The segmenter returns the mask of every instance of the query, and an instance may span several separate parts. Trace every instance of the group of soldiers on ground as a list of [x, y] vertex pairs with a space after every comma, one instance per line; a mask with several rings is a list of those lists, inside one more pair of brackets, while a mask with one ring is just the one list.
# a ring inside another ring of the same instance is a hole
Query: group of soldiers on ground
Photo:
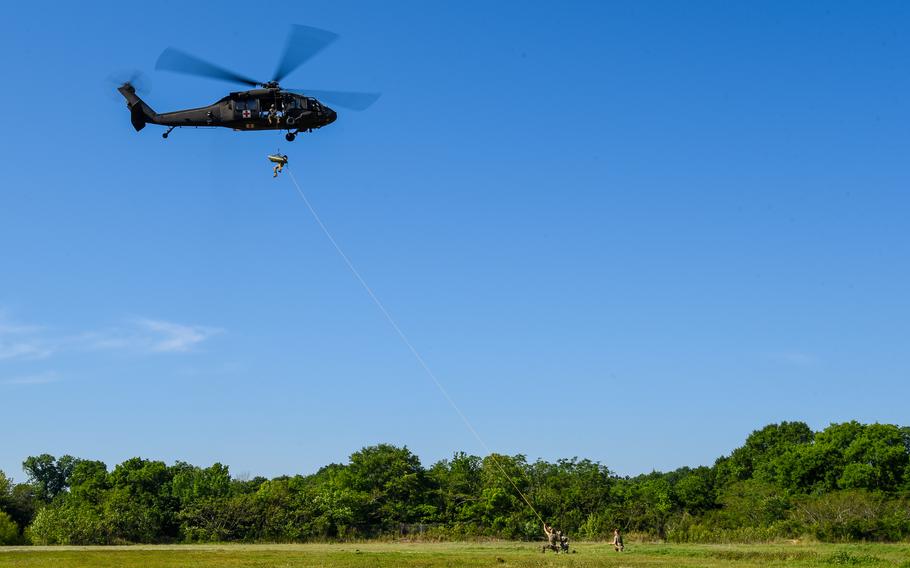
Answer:
[[[544, 554], [547, 550], [551, 550], [556, 553], [562, 552], [569, 553], [569, 541], [567, 536], [560, 530], [556, 530], [546, 523], [543, 523], [543, 529], [547, 540], [547, 544], [543, 546], [542, 551]], [[618, 528], [614, 530], [613, 545], [615, 551], [620, 552], [624, 551], [624, 545], [622, 536]]]
[[551, 526], [544, 522], [543, 528], [548, 544], [543, 547], [542, 552], [546, 552], [548, 549], [557, 553], [562, 552], [568, 553], [569, 549], [569, 544], [568, 537], [560, 530], [554, 530]]

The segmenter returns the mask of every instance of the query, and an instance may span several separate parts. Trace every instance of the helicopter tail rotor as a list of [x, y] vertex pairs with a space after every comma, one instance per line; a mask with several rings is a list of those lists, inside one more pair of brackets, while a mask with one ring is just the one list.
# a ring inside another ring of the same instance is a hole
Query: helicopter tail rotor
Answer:
[[105, 90], [109, 95], [112, 100], [120, 100], [119, 96], [112, 92], [111, 88], [116, 89], [127, 84], [131, 86], [138, 95], [145, 95], [151, 92], [151, 82], [145, 74], [138, 70], [133, 69], [131, 70], [123, 70], [114, 72], [108, 75], [105, 80], [106, 85]]

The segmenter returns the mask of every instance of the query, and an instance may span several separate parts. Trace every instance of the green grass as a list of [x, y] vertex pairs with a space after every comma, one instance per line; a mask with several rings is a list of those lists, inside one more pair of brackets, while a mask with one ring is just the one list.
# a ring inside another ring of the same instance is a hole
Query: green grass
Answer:
[[694, 545], [630, 544], [624, 553], [616, 553], [608, 544], [582, 543], [576, 547], [578, 553], [566, 555], [542, 554], [539, 545], [528, 543], [495, 542], [491, 543], [385, 543], [274, 545], [209, 545], [90, 547], [0, 547], [0, 567], [33, 568], [69, 567], [142, 568], [226, 568], [239, 567], [336, 568], [385, 567], [389, 568], [526, 567], [743, 567], [832, 567], [841, 566], [910, 568], [910, 544], [869, 544], [841, 545], [784, 543], [761, 545]]

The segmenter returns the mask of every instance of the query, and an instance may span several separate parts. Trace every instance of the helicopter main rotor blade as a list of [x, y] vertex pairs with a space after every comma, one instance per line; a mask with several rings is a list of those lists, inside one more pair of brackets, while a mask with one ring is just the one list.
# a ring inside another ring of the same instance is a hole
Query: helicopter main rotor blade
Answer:
[[171, 47], [169, 47], [162, 52], [157, 61], [154, 68], [193, 75], [202, 76], [255, 86], [261, 85], [259, 82], [203, 60], [184, 52]]
[[318, 99], [335, 105], [353, 110], [365, 110], [379, 99], [380, 93], [370, 93], [339, 91], [319, 90], [285, 89], [293, 92], [307, 96], [314, 97]]
[[298, 67], [321, 51], [339, 37], [336, 33], [308, 26], [298, 25], [293, 25], [290, 32], [281, 58], [272, 80], [279, 82]]

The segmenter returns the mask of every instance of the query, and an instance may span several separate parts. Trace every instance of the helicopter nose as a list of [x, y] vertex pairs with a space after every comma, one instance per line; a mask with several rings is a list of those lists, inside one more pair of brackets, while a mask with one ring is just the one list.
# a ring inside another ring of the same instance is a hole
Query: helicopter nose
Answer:
[[336, 112], [334, 110], [327, 108], [326, 111], [326, 120], [325, 124], [327, 125], [332, 123], [336, 120], [337, 116]]

